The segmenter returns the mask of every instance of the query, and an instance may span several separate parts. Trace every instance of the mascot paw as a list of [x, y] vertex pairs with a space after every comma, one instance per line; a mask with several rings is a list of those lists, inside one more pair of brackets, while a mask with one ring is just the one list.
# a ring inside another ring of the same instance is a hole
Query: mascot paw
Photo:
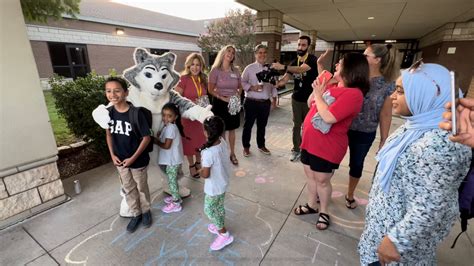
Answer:
[[110, 120], [109, 111], [108, 111], [106, 106], [104, 105], [100, 105], [95, 109], [93, 110], [92, 115], [94, 120], [98, 125], [104, 129], [105, 129], [109, 128], [109, 124], [108, 124]]
[[202, 124], [205, 120], [207, 118], [214, 115], [212, 111], [211, 110], [212, 106], [210, 105], [204, 108], [197, 105], [196, 105], [187, 110], [183, 113], [183, 117], [187, 118], [191, 120], [199, 120]]

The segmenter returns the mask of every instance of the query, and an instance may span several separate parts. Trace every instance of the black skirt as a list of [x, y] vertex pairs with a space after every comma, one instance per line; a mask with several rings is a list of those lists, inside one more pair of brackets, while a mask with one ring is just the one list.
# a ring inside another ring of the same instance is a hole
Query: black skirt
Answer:
[[239, 113], [235, 115], [231, 115], [228, 110], [228, 103], [219, 99], [215, 98], [213, 98], [212, 107], [212, 109], [211, 109], [215, 116], [217, 116], [221, 117], [224, 121], [225, 125], [225, 131], [232, 130], [239, 128], [240, 124], [240, 111]]

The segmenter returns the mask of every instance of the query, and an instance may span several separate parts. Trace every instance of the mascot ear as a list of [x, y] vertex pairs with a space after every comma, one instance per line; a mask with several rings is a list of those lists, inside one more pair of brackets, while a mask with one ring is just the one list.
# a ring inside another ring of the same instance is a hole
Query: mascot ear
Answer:
[[148, 52], [143, 48], [136, 48], [135, 52], [134, 53], [134, 59], [136, 64], [139, 64], [145, 61], [145, 59], [149, 57], [150, 56]]
[[173, 65], [175, 64], [176, 56], [174, 53], [168, 52], [162, 55], [164, 59], [165, 59], [170, 63], [168, 64]]

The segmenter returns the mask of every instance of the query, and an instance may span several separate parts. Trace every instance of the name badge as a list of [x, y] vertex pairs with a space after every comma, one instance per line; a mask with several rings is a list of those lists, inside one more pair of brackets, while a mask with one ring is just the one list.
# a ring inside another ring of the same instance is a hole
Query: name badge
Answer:
[[234, 73], [233, 73], [229, 75], [231, 76], [229, 77], [233, 78], [237, 78], [237, 75]]

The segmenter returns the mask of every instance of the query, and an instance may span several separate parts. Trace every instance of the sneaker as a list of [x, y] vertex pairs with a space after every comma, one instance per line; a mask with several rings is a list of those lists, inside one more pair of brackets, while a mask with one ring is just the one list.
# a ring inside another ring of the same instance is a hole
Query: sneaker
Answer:
[[243, 156], [245, 157], [249, 157], [250, 156], [250, 152], [249, 148], [244, 148], [243, 152]]
[[208, 225], [208, 231], [213, 234], [217, 234], [216, 235], [218, 234], [218, 230], [216, 226], [215, 225], [211, 223], [211, 224]]
[[138, 216], [136, 216], [132, 218], [127, 226], [126, 230], [131, 233], [133, 233], [138, 227], [142, 219], [142, 215], [141, 214]]
[[172, 203], [174, 201], [172, 196], [168, 196], [164, 198], [164, 202], [167, 204]]
[[271, 152], [265, 147], [260, 147], [262, 148], [258, 148], [260, 152], [264, 153], [266, 155], [271, 155]]
[[290, 161], [295, 162], [299, 160], [301, 156], [301, 153], [297, 151], [292, 151], [292, 154], [290, 158]]
[[149, 211], [143, 214], [143, 216], [142, 223], [145, 228], [146, 228], [150, 227], [152, 222], [152, 218], [151, 211]]
[[181, 204], [172, 202], [163, 207], [162, 210], [163, 212], [168, 213], [178, 212], [182, 210]]
[[224, 233], [226, 234], [221, 234], [219, 233], [216, 238], [213, 242], [210, 247], [211, 250], [215, 251], [223, 249], [226, 246], [232, 243], [233, 241], [233, 236], [228, 232]]

